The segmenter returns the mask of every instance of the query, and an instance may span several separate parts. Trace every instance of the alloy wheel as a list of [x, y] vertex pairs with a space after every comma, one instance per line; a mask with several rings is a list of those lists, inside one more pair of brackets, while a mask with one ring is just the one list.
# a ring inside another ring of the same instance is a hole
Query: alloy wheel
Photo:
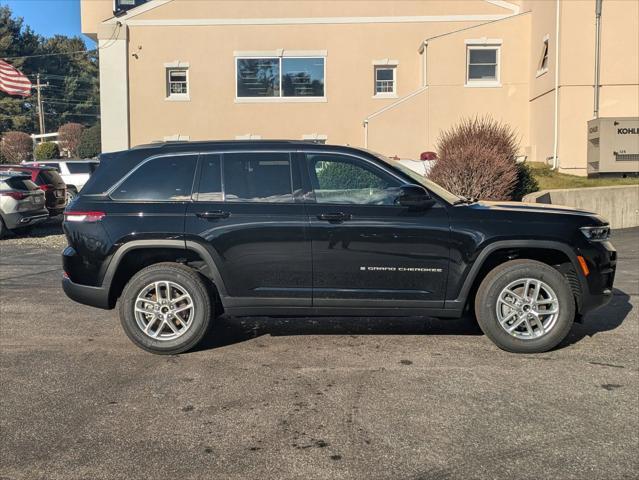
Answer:
[[189, 328], [193, 322], [195, 311], [193, 300], [186, 288], [172, 281], [157, 281], [148, 285], [141, 290], [134, 303], [134, 312], [136, 323], [143, 333], [154, 340], [165, 341], [173, 340], [183, 335]]
[[545, 335], [556, 325], [559, 314], [559, 303], [557, 295], [547, 283], [534, 278], [523, 278], [514, 281], [507, 285], [501, 292], [498, 297], [496, 308], [497, 317], [500, 325], [508, 334], [519, 339], [526, 340], [536, 339]]

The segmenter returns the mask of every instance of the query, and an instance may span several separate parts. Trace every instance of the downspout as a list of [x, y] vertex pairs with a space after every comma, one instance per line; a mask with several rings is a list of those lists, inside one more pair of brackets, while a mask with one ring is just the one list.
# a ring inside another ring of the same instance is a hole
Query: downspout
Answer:
[[600, 59], [601, 39], [600, 35], [602, 7], [602, 0], [595, 0], [595, 18], [596, 22], [595, 27], [595, 68], [594, 95], [594, 107], [593, 116], [596, 120], [599, 116], [600, 70]]
[[559, 39], [560, 31], [560, 0], [556, 0], [556, 17], [555, 40], [555, 64], [554, 87], [554, 134], [553, 157], [553, 165], [552, 169], [555, 170], [559, 168], [558, 153], [558, 145], [559, 127], [558, 123], [559, 111], [559, 79], [560, 37]]

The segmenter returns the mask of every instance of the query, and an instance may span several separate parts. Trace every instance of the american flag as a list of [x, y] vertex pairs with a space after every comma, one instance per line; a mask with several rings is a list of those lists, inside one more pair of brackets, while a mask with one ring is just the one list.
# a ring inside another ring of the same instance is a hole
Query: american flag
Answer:
[[17, 95], [25, 97], [31, 95], [31, 81], [23, 74], [8, 63], [0, 59], [0, 90], [10, 95]]

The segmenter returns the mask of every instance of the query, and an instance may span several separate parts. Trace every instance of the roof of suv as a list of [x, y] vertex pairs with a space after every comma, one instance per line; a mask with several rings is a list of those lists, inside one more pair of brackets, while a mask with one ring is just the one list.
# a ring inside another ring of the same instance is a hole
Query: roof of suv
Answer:
[[0, 170], [8, 171], [9, 170], [14, 171], [18, 171], [51, 170], [56, 171], [54, 167], [47, 166], [43, 165], [24, 165], [0, 165]]
[[361, 150], [353, 147], [321, 144], [308, 140], [225, 140], [221, 141], [183, 141], [161, 142], [137, 146], [129, 150], [103, 154], [99, 155], [100, 165], [96, 174], [92, 175], [83, 188], [83, 192], [87, 194], [102, 194], [142, 161], [152, 156], [170, 153], [180, 153], [227, 150], [265, 150], [274, 149], [293, 150], [298, 149], [329, 150], [339, 150], [343, 152], [357, 152], [361, 154]]

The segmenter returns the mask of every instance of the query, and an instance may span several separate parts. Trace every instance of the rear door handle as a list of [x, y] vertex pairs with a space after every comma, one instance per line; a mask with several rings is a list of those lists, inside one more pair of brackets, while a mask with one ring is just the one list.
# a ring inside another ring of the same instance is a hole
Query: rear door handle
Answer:
[[201, 218], [210, 219], [219, 219], [226, 218], [230, 217], [230, 212], [218, 210], [217, 211], [205, 212], [200, 212], [196, 213], [197, 217]]
[[351, 214], [340, 212], [334, 212], [330, 213], [322, 213], [316, 216], [320, 220], [332, 222], [340, 222], [348, 220], [352, 218]]

